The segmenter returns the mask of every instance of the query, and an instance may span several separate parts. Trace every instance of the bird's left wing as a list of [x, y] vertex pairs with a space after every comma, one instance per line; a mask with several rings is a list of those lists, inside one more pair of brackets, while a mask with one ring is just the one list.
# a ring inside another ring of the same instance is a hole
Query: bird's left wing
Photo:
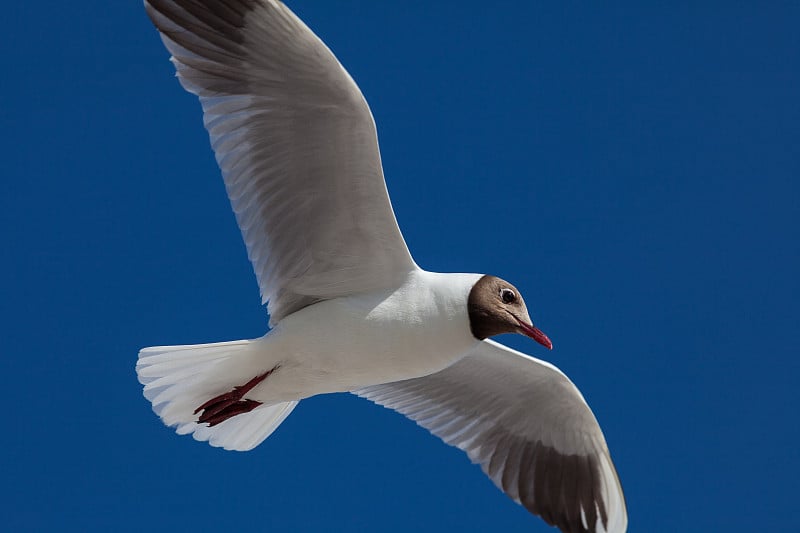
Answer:
[[495, 484], [511, 498], [564, 532], [624, 532], [628, 526], [624, 496], [602, 432], [593, 414], [575, 385], [554, 366], [485, 339], [468, 355], [443, 371], [425, 377], [368, 387], [353, 392], [360, 396], [404, 414], [448, 443], [465, 451], [474, 463], [478, 463]]

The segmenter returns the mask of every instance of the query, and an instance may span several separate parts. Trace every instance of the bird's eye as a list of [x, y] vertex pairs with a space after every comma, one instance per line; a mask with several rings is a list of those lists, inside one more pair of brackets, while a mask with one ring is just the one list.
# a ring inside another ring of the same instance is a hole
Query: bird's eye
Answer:
[[501, 297], [504, 303], [509, 304], [515, 302], [517, 298], [515, 293], [512, 289], [505, 288], [501, 290]]

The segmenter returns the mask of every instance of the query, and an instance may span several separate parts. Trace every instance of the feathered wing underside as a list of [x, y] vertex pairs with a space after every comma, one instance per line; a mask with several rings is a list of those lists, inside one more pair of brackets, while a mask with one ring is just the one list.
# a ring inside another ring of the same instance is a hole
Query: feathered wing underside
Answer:
[[595, 418], [579, 391], [566, 376], [553, 366], [487, 340], [467, 356], [443, 371], [425, 377], [364, 388], [354, 393], [407, 416], [448, 443], [461, 449], [512, 499], [565, 532], [621, 532], [626, 530], [627, 520], [624, 496], [603, 435]]
[[355, 292], [396, 285], [415, 266], [396, 223], [384, 181], [374, 121], [360, 90], [327, 47], [281, 2], [270, 0], [145, 0], [146, 9], [170, 53], [183, 88], [199, 96], [204, 112], [204, 121], [261, 290], [273, 323], [310, 303]]

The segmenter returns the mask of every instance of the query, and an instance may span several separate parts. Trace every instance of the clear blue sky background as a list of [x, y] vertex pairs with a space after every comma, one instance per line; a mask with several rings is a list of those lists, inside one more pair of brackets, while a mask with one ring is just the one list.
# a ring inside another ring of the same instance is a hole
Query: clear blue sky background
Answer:
[[[552, 353], [521, 337], [504, 341], [559, 366], [580, 386], [604, 429], [627, 495], [632, 531], [785, 531], [796, 527], [798, 460], [798, 268], [800, 264], [800, 9], [795, 2], [675, 2], [647, 8], [632, 2], [603, 7], [549, 2], [332, 2], [297, 0], [289, 4], [330, 46], [363, 89], [377, 121], [388, 185], [402, 230], [418, 263], [429, 270], [490, 272], [520, 286], [538, 323], [555, 341]], [[208, 342], [260, 336], [266, 329], [265, 311], [201, 121], [199, 104], [179, 87], [165, 51], [139, 1], [19, 2], [5, 11], [0, 41], [0, 154], [5, 192], [0, 196], [2, 437], [0, 528], [7, 531], [550, 531], [545, 525], [505, 498], [465, 456], [398, 415], [346, 394], [305, 400], [271, 438], [249, 454], [224, 452], [175, 434], [159, 422], [142, 396], [133, 370], [138, 349], [150, 345]]]

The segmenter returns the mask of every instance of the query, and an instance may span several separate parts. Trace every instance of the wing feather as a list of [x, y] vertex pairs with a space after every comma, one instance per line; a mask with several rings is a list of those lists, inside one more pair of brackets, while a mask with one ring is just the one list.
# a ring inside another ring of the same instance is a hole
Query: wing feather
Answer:
[[274, 0], [145, 0], [145, 7], [170, 53], [183, 87], [200, 98], [207, 130], [265, 302], [273, 325], [285, 316], [311, 303], [348, 294], [397, 285], [415, 267], [396, 222], [384, 181], [374, 121], [367, 104], [356, 84], [321, 40], [282, 3]]
[[623, 532], [628, 527], [624, 496], [601, 429], [581, 394], [571, 381], [554, 366], [487, 340], [467, 356], [441, 372], [420, 378], [374, 386], [354, 391], [358, 395], [404, 414], [448, 443], [465, 451], [473, 462], [478, 463], [489, 478], [512, 499], [564, 532]]

